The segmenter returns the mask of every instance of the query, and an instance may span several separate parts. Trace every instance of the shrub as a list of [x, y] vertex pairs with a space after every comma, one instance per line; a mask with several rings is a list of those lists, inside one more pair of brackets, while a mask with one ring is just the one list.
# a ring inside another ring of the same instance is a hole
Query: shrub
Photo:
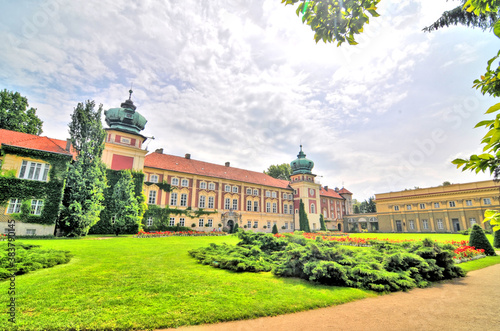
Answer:
[[500, 230], [494, 232], [494, 247], [496, 248], [500, 248]]
[[484, 249], [486, 255], [491, 256], [495, 256], [496, 254], [491, 244], [487, 238], [483, 230], [478, 224], [474, 224], [474, 225], [471, 232], [469, 240], [469, 245], [474, 247], [477, 249]]
[[234, 225], [232, 233], [237, 233], [238, 231], [239, 226], [238, 223], [234, 223], [236, 224]]
[[275, 234], [279, 233], [278, 232], [278, 229], [276, 224], [274, 224], [272, 229], [272, 233]]

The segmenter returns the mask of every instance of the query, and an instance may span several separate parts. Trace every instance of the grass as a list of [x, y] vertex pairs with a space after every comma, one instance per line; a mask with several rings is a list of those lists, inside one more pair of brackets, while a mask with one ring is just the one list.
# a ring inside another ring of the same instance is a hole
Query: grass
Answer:
[[[270, 273], [236, 273], [201, 265], [188, 255], [188, 250], [214, 243], [234, 244], [239, 240], [235, 237], [180, 237], [137, 239], [130, 236], [106, 236], [110, 239], [97, 239], [104, 236], [92, 236], [84, 239], [19, 240], [20, 242], [38, 244], [44, 248], [51, 248], [71, 251], [74, 256], [70, 263], [16, 277], [16, 311], [17, 327], [21, 330], [111, 329], [119, 330], [164, 328], [275, 315], [334, 305], [378, 295], [372, 292], [351, 288], [320, 286], [298, 279], [277, 278]], [[399, 239], [421, 239], [427, 237], [441, 241], [469, 239], [464, 235], [438, 234], [355, 234], [359, 236]], [[11, 329], [11, 324], [7, 322], [6, 309], [8, 282], [0, 282], [0, 330]], [[489, 257], [459, 265], [467, 270], [474, 270], [500, 262], [500, 257]]]
[[[441, 242], [450, 241], [454, 240], [455, 241], [469, 240], [469, 235], [454, 234], [446, 233], [427, 234], [423, 233], [355, 233], [350, 235], [350, 237], [373, 238], [383, 239], [406, 240], [419, 240], [428, 237], [434, 240]], [[492, 245], [493, 245], [494, 236], [491, 234], [486, 234], [486, 236]]]

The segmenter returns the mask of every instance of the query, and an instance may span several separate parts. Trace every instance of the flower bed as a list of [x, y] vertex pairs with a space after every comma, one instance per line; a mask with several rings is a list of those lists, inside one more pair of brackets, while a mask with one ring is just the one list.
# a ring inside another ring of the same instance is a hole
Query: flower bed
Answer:
[[484, 253], [484, 249], [476, 249], [472, 246], [465, 245], [459, 247], [454, 250], [454, 253], [457, 255], [453, 258], [456, 264], [473, 260], [485, 257], [487, 256]]
[[0, 241], [8, 240], [6, 239], [8, 238], [6, 234], [0, 234]]
[[198, 231], [164, 231], [146, 232], [142, 230], [140, 230], [137, 235], [133, 236], [136, 238], [154, 238], [161, 237], [184, 236], [225, 236], [226, 234], [227, 233], [215, 231], [208, 232]]

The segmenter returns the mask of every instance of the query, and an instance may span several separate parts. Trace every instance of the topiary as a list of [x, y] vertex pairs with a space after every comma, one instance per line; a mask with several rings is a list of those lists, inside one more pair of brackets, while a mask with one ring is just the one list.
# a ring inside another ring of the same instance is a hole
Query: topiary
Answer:
[[278, 232], [278, 229], [276, 224], [274, 224], [272, 229], [272, 233], [275, 234], [279, 233]]
[[469, 240], [469, 245], [474, 247], [477, 249], [484, 249], [486, 255], [491, 256], [495, 256], [496, 254], [491, 244], [480, 226], [476, 224], [474, 224], [474, 225], [471, 232]]
[[494, 232], [494, 247], [496, 248], [500, 248], [500, 230], [498, 230]]

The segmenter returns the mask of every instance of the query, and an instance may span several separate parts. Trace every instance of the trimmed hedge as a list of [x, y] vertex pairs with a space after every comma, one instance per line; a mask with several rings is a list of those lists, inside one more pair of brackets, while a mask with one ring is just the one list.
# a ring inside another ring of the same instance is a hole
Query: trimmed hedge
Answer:
[[496, 255], [495, 251], [486, 236], [482, 229], [478, 224], [474, 224], [474, 225], [470, 234], [469, 242], [469, 246], [473, 246], [477, 249], [484, 249], [487, 256], [494, 256]]

